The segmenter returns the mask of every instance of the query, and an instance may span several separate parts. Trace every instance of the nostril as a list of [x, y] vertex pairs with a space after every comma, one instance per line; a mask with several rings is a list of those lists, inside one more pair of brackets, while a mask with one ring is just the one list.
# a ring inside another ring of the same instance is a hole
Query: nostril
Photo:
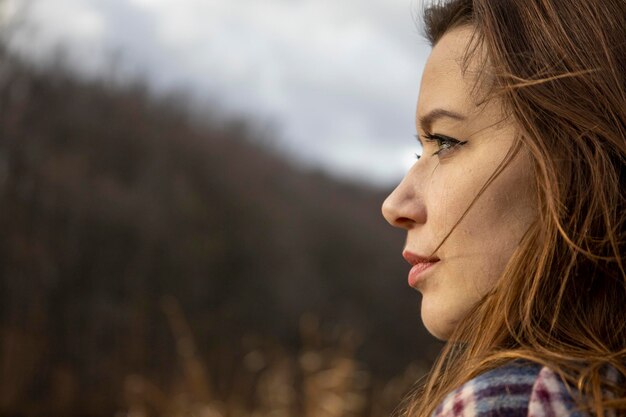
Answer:
[[405, 217], [399, 217], [394, 220], [394, 225], [398, 227], [406, 228], [412, 226], [415, 222], [415, 221], [409, 218]]

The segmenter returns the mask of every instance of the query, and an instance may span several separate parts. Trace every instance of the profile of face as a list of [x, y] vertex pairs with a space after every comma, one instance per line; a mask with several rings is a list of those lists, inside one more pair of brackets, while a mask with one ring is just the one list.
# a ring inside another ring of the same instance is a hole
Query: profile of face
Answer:
[[[413, 266], [409, 274], [409, 284], [422, 294], [421, 314], [423, 322], [430, 333], [441, 339], [448, 339], [458, 323], [478, 301], [494, 287], [525, 233], [536, 218], [531, 162], [523, 147], [481, 194], [481, 190], [504, 159], [514, 144], [517, 132], [516, 123], [504, 115], [496, 98], [484, 102], [474, 91], [479, 53], [463, 68], [462, 61], [472, 33], [469, 27], [461, 27], [446, 33], [435, 45], [424, 69], [417, 107], [418, 135], [424, 151], [402, 181], [385, 201], [382, 208], [384, 216], [391, 225], [405, 229], [407, 234], [403, 256]], [[478, 194], [480, 194], [465, 216], [461, 218]]]

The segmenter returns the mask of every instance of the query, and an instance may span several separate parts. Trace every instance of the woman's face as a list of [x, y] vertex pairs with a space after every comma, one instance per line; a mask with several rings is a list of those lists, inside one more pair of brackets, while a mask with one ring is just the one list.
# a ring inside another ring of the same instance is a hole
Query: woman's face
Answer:
[[[536, 215], [532, 185], [532, 170], [529, 158], [523, 148], [478, 198], [465, 217], [461, 217], [512, 147], [516, 133], [516, 124], [504, 116], [497, 101], [491, 100], [478, 105], [478, 96], [472, 93], [479, 56], [463, 71], [462, 58], [471, 36], [470, 28], [458, 28], [444, 35], [433, 49], [424, 70], [417, 108], [418, 131], [423, 147], [421, 156], [383, 205], [383, 213], [388, 223], [408, 231], [403, 255], [413, 266], [409, 275], [409, 284], [422, 293], [421, 313], [424, 324], [433, 335], [441, 339], [448, 339], [457, 323], [494, 285]], [[459, 223], [448, 238], [444, 239], [461, 218]], [[443, 246], [433, 253], [443, 240]]]

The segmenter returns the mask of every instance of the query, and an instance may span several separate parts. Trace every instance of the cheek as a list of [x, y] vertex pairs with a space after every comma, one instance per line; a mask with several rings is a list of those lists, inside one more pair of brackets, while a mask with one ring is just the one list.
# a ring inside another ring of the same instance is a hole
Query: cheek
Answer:
[[[527, 158], [518, 155], [482, 193], [440, 249], [448, 264], [449, 279], [455, 282], [467, 294], [480, 295], [489, 290], [503, 271], [508, 261], [535, 217], [535, 207], [532, 189], [531, 165]], [[470, 205], [495, 168], [485, 169], [471, 168], [455, 171], [450, 167], [441, 177], [437, 186], [444, 190], [439, 195], [433, 194], [433, 198], [440, 197], [430, 206], [437, 211], [430, 211], [433, 228], [437, 230], [436, 235], [439, 241], [451, 230]]]
[[450, 179], [450, 175], [434, 175], [431, 180], [425, 194], [428, 198], [427, 210], [428, 216], [428, 225], [433, 239], [433, 243], [438, 243], [442, 241], [448, 232], [454, 225], [456, 220], [462, 213], [462, 205], [461, 201], [466, 199], [463, 192], [463, 188], [459, 189], [456, 182]]
[[[432, 192], [429, 193], [428, 218], [434, 237], [440, 241], [453, 229], [480, 190], [477, 184], [483, 180], [472, 168], [464, 169], [460, 166], [438, 166], [439, 172], [434, 174], [431, 184]], [[468, 221], [474, 224], [475, 220], [467, 218], [474, 217], [472, 212], [477, 208], [476, 203], [446, 241], [442, 249], [460, 244], [471, 237], [477, 227], [473, 225], [469, 225]], [[481, 218], [483, 214], [479, 214], [476, 218]], [[484, 211], [483, 207], [478, 210]]]
[[490, 238], [485, 243], [491, 241], [500, 245], [508, 242], [505, 246], [517, 246], [523, 234], [528, 228], [535, 217], [536, 206], [534, 202], [534, 194], [532, 186], [532, 167], [526, 156], [518, 155], [487, 188], [476, 204], [476, 215], [469, 219], [468, 225], [474, 229], [483, 229], [484, 233], [489, 234]]
[[523, 236], [535, 218], [534, 194], [532, 190], [531, 165], [524, 157], [517, 157], [507, 167], [486, 189], [469, 212], [464, 220], [459, 226], [464, 245], [475, 261], [480, 263], [481, 273], [476, 277], [484, 277], [486, 287], [492, 284], [502, 272]]

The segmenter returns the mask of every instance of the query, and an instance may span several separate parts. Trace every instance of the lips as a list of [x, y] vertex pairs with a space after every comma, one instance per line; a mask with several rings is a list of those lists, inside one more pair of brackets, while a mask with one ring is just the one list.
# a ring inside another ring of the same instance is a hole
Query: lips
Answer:
[[424, 278], [424, 273], [436, 264], [440, 259], [436, 257], [427, 257], [419, 255], [407, 251], [403, 252], [403, 256], [407, 262], [413, 266], [409, 272], [408, 281], [409, 286], [416, 288]]

